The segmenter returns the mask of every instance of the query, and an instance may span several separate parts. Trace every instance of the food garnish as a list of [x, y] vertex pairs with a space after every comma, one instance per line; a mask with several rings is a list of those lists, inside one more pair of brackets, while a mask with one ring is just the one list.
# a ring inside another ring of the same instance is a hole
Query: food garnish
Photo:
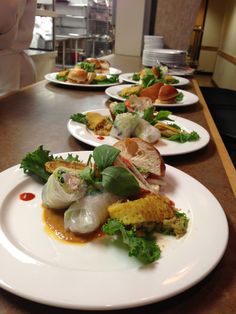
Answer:
[[83, 61], [85, 62], [80, 62], [76, 64], [74, 68], [68, 69], [61, 71], [56, 75], [56, 79], [63, 82], [69, 82], [77, 84], [89, 84], [102, 85], [111, 84], [119, 82], [119, 80], [118, 75], [114, 74], [103, 74], [97, 73], [97, 69], [94, 63], [87, 61]]
[[[165, 165], [158, 151], [151, 145], [139, 139], [130, 139], [124, 142], [120, 141], [116, 146], [102, 145], [96, 148], [89, 156], [86, 164], [79, 162], [79, 156], [69, 155], [65, 158], [53, 156], [48, 150], [44, 150], [42, 145], [32, 153], [28, 153], [23, 159], [20, 166], [26, 174], [37, 176], [46, 182], [43, 187], [42, 194], [43, 205], [48, 209], [64, 214], [64, 228], [75, 234], [86, 235], [100, 228], [107, 236], [111, 236], [114, 243], [114, 237], [120, 237], [129, 250], [129, 256], [133, 256], [145, 264], [152, 263], [160, 258], [161, 251], [156, 241], [155, 232], [159, 232], [180, 237], [186, 233], [188, 224], [188, 218], [176, 209], [174, 203], [166, 196], [160, 194], [158, 185], [165, 172]], [[150, 173], [152, 180], [147, 179]], [[146, 153], [146, 157], [140, 156]], [[144, 159], [148, 162], [142, 163]], [[140, 163], [137, 158], [141, 158]]]

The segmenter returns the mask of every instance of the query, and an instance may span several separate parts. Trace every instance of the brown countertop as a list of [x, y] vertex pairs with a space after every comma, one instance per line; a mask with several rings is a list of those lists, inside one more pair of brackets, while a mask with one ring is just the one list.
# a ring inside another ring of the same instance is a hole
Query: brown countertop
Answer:
[[[200, 98], [200, 102], [192, 106], [172, 109], [173, 114], [189, 119], [201, 125], [209, 131], [211, 135], [210, 143], [204, 148], [196, 152], [179, 156], [165, 157], [165, 162], [187, 173], [205, 185], [216, 197], [224, 209], [228, 219], [230, 235], [227, 249], [221, 261], [211, 273], [203, 280], [192, 288], [183, 293], [168, 300], [136, 309], [122, 310], [121, 313], [211, 313], [236, 313], [236, 289], [235, 270], [236, 255], [235, 251], [236, 245], [235, 231], [236, 215], [236, 202], [234, 194], [235, 188], [235, 171], [208, 111], [197, 84], [194, 80], [185, 89], [196, 92]], [[66, 128], [67, 121], [71, 114], [82, 111], [104, 107], [107, 99], [103, 89], [92, 90], [88, 89], [65, 88], [43, 81], [22, 90], [0, 98], [0, 171], [19, 163], [24, 155], [42, 144], [53, 153], [69, 151], [86, 150], [91, 150], [91, 147], [78, 141], [70, 135]], [[13, 295], [0, 289], [0, 313], [8, 314], [13, 313], [74, 313], [76, 311], [60, 309], [32, 302]], [[112, 56], [108, 58], [114, 67], [120, 68], [125, 72], [138, 71], [142, 65], [139, 58], [121, 56], [117, 57]], [[78, 311], [75, 313], [84, 313], [84, 311]], [[214, 216], [211, 221], [214, 223]]]

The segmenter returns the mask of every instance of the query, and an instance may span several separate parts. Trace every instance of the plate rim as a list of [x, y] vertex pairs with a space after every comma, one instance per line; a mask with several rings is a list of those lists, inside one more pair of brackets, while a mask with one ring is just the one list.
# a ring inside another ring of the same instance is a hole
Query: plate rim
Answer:
[[[65, 82], [60, 81], [55, 78], [56, 74], [60, 73], [58, 72], [50, 72], [52, 73], [45, 74], [44, 78], [49, 82], [52, 83], [58, 84], [64, 86], [78, 87], [91, 88], [105, 88], [114, 86], [119, 85], [123, 83], [123, 80], [119, 79], [119, 82], [106, 84], [79, 84], [75, 83]], [[55, 77], [50, 77], [53, 76]]]
[[[173, 84], [169, 84], [169, 85], [174, 86], [184, 86], [189, 84], [191, 82], [188, 79], [183, 77], [179, 76], [172, 75], [174, 78], [183, 80], [182, 84], [181, 82]], [[125, 82], [129, 82], [135, 84], [139, 83], [137, 82], [139, 81], [135, 81], [131, 79], [126, 78], [126, 76], [134, 74], [136, 72], [126, 72], [128, 73], [123, 73], [118, 76]]]
[[[224, 230], [224, 236], [221, 240], [221, 248], [217, 247], [217, 253], [215, 252], [216, 257], [214, 257], [214, 262], [211, 261], [207, 268], [202, 271], [200, 276], [194, 275], [195, 280], [191, 281], [187, 275], [187, 283], [183, 281], [180, 289], [173, 291], [158, 298], [157, 296], [152, 294], [149, 298], [140, 299], [132, 302], [127, 301], [121, 304], [112, 304], [112, 302], [108, 302], [106, 304], [94, 305], [89, 304], [85, 305], [76, 304], [72, 303], [68, 304], [68, 301], [64, 300], [55, 301], [42, 299], [42, 297], [31, 295], [29, 297], [28, 293], [22, 291], [17, 291], [5, 282], [0, 281], [0, 286], [4, 289], [12, 293], [30, 300], [49, 305], [64, 308], [82, 310], [110, 310], [130, 308], [146, 305], [161, 301], [172, 297], [188, 289], [196, 284], [208, 275], [216, 266], [222, 258], [227, 246], [229, 234], [229, 229], [226, 216], [224, 210], [214, 195], [200, 182], [193, 178], [193, 177], [182, 171], [167, 164], [167, 173], [172, 174], [182, 177], [182, 183], [186, 180], [188, 180], [199, 187], [208, 197], [214, 204], [214, 209], [216, 206], [216, 217], [220, 220], [224, 227], [221, 231]], [[20, 172], [19, 165], [13, 166], [0, 173], [0, 176], [8, 175], [8, 173], [18, 169]], [[91, 151], [76, 152], [70, 152], [60, 153], [56, 155], [62, 155], [70, 153], [88, 155]], [[21, 180], [32, 179], [25, 175], [23, 173], [19, 173]], [[137, 276], [136, 271], [131, 271], [132, 278]], [[0, 213], [2, 210], [2, 199], [0, 205]], [[0, 244], [0, 249], [2, 252], [2, 241]], [[99, 275], [103, 278], [104, 274], [103, 273]], [[37, 275], [41, 278], [41, 273]], [[214, 231], [218, 231], [217, 227]]]
[[[154, 103], [155, 106], [160, 107], [165, 107], [169, 108], [178, 107], [183, 107], [193, 105], [199, 102], [199, 98], [195, 93], [180, 89], [177, 89], [178, 92], [182, 92], [184, 95], [188, 95], [192, 97], [193, 97], [194, 101], [190, 103], [180, 103], [168, 104]], [[111, 98], [114, 99], [121, 101], [125, 101], [126, 99], [116, 94], [113, 94], [111, 91], [115, 88], [119, 86], [120, 87], [125, 88], [133, 86], [134, 84], [118, 84], [115, 86], [111, 86], [105, 89], [105, 94]]]
[[[185, 145], [185, 150], [182, 152], [177, 153], [171, 150], [169, 153], [163, 152], [162, 151], [161, 147], [157, 145], [153, 145], [158, 149], [162, 156], [173, 156], [185, 154], [192, 153], [201, 149], [208, 145], [208, 144], [210, 140], [210, 135], [208, 131], [203, 127], [195, 122], [185, 118], [177, 116], [172, 114], [171, 116], [176, 119], [185, 122], [189, 123], [193, 125], [193, 127], [197, 127], [201, 130], [200, 131], [204, 133], [205, 139], [201, 146], [195, 147], [194, 149], [192, 148], [186, 149]], [[72, 123], [79, 123], [77, 122], [76, 122], [71, 119], [69, 119], [67, 123], [67, 129], [72, 136], [84, 143], [90, 145], [94, 147], [101, 145], [104, 143], [102, 139], [101, 142], [96, 142], [92, 140], [88, 139], [90, 138], [84, 140], [82, 137], [78, 136], [77, 135], [72, 129], [74, 127], [71, 127]], [[88, 110], [83, 112], [84, 115], [87, 112], [98, 112], [105, 115], [109, 114], [109, 110], [106, 108], [99, 108], [101, 109]], [[87, 132], [87, 127], [80, 123], [81, 128], [85, 128]], [[163, 139], [162, 139], [166, 144], [170, 143], [170, 141]], [[178, 143], [179, 145], [183, 145], [187, 143]], [[94, 137], [96, 137], [95, 134]], [[114, 140], [116, 140], [115, 137]]]

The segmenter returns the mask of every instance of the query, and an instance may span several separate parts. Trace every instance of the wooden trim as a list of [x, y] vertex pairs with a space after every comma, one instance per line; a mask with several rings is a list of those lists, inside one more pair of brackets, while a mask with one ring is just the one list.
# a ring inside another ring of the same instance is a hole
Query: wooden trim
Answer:
[[195, 91], [198, 96], [203, 108], [203, 112], [208, 124], [209, 128], [211, 132], [211, 135], [214, 140], [216, 147], [221, 159], [223, 165], [230, 183], [231, 187], [235, 197], [236, 197], [236, 171], [229, 155], [226, 149], [221, 137], [212, 117], [207, 105], [201, 92], [198, 84], [196, 80], [194, 79], [192, 80]]
[[217, 52], [218, 51], [218, 47], [210, 46], [201, 46], [201, 50], [208, 51], [212, 51]]
[[47, 17], [54, 17], [52, 18], [58, 17], [58, 14], [56, 12], [47, 10], [36, 9], [36, 16]]
[[235, 66], [236, 64], [236, 56], [229, 54], [221, 50], [218, 50], [218, 55], [230, 62], [234, 64]]

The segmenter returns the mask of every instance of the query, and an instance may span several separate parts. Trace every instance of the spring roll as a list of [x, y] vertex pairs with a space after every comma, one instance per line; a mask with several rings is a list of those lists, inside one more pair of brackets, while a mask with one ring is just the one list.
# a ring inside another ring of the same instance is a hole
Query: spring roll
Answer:
[[65, 209], [69, 207], [72, 203], [81, 198], [85, 195], [87, 188], [86, 183], [81, 179], [79, 175], [80, 171], [63, 167], [57, 167], [52, 174], [43, 188], [42, 195], [43, 204], [48, 207], [54, 209]]
[[95, 231], [99, 226], [105, 222], [108, 217], [108, 213], [107, 208], [112, 204], [118, 200], [118, 196], [114, 195], [110, 193], [106, 192], [100, 193], [100, 192], [95, 194], [87, 195], [83, 198], [73, 203], [65, 213], [64, 216], [64, 225], [65, 229], [69, 230], [75, 233], [86, 234]]
[[145, 120], [140, 118], [139, 121], [139, 122], [134, 130], [132, 135], [136, 137], [140, 138], [151, 144], [157, 142], [160, 138], [161, 135], [159, 130], [153, 126], [148, 122]]
[[128, 112], [126, 113], [118, 114], [115, 119], [113, 126], [109, 135], [119, 139], [124, 139], [131, 136], [131, 135], [139, 122], [140, 117], [136, 114], [133, 114]]

